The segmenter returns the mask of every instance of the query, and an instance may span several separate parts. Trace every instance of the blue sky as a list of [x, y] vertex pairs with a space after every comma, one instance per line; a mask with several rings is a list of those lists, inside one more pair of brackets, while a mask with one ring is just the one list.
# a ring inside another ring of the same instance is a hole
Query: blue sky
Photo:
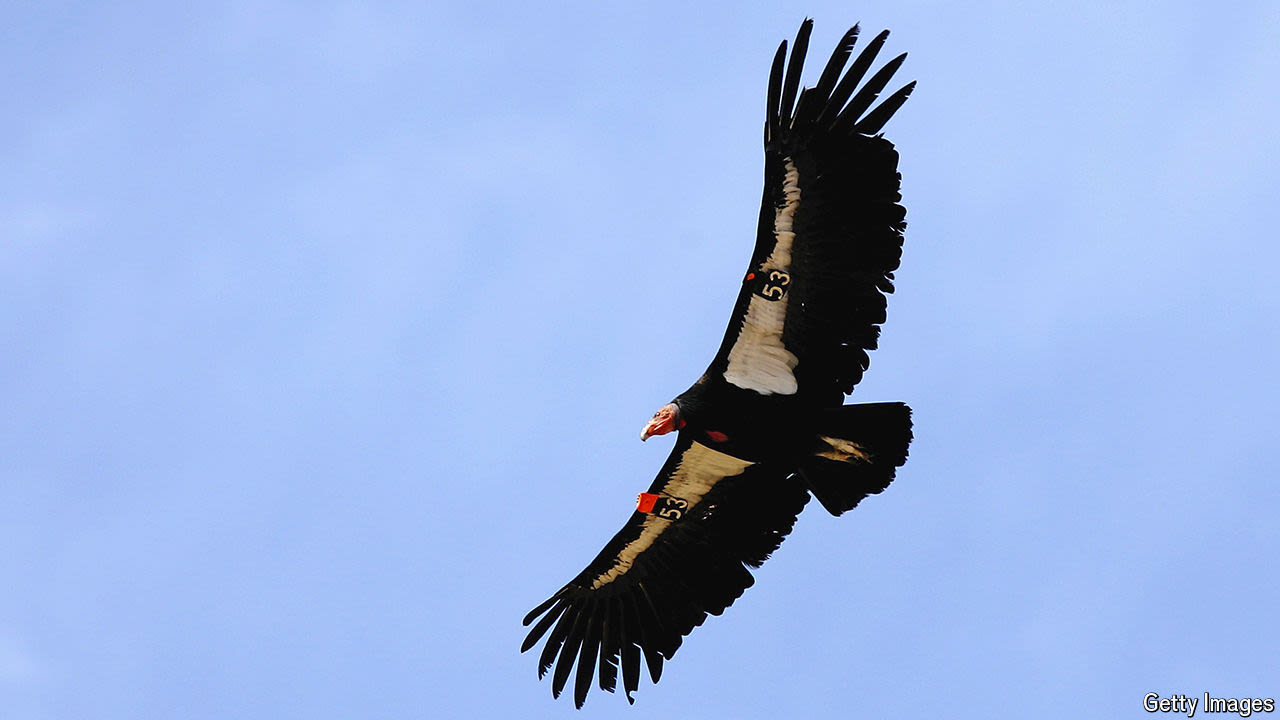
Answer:
[[[588, 3], [515, 8], [503, 3], [99, 3], [6, 3], [0, 21], [0, 443], [0, 712], [18, 720], [68, 718], [637, 717], [670, 712], [709, 717], [1141, 717], [1144, 693], [1277, 697], [1277, 441], [1280, 183], [1280, 10], [1270, 3], [816, 3], [743, 9], [734, 4], [645, 3], [619, 10]], [[812, 506], [742, 600], [695, 632], [636, 707], [596, 692], [579, 715], [534, 677], [535, 657], [518, 655], [521, 615], [577, 572], [619, 527], [667, 454], [666, 441], [637, 442], [642, 421], [699, 375], [717, 346], [752, 242], [760, 193], [764, 90], [773, 49], [808, 15], [816, 18], [812, 54], [824, 56], [851, 23], [894, 30], [886, 52], [911, 52], [899, 76], [920, 86], [885, 132], [899, 146], [910, 229], [887, 326], [855, 401], [905, 400], [916, 409], [913, 455], [890, 489], [838, 520]]]

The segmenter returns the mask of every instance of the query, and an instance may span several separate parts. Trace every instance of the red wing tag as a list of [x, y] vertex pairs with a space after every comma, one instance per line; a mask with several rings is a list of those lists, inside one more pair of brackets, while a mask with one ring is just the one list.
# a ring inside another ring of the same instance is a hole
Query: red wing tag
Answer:
[[656, 515], [671, 520], [679, 520], [689, 508], [689, 503], [682, 499], [649, 493], [639, 493], [637, 500], [637, 512]]
[[660, 495], [648, 493], [640, 493], [637, 498], [637, 511], [644, 513], [652, 513], [655, 504], [660, 497]]

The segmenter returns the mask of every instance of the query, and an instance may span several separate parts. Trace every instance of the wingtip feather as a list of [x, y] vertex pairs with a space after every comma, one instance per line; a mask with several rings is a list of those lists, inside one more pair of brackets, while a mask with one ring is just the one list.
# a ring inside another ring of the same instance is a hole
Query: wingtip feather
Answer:
[[527, 635], [521, 646], [521, 653], [525, 652], [535, 646], [541, 638], [564, 611], [563, 605], [558, 605], [545, 615], [530, 631]]
[[802, 23], [797, 33], [787, 66], [786, 75], [779, 106], [779, 125], [784, 128], [790, 125], [793, 111], [813, 24], [812, 19], [806, 18]]
[[766, 143], [770, 142], [779, 127], [779, 117], [781, 96], [788, 43], [784, 38], [780, 44], [776, 52], [772, 63], [767, 93], [766, 108], [766, 132], [765, 137]]
[[[854, 131], [864, 134], [871, 135], [878, 133], [888, 121], [906, 101], [916, 86], [916, 81], [912, 81], [894, 93], [855, 125]], [[892, 292], [892, 285], [890, 284], [887, 291]]]
[[876, 100], [893, 75], [901, 66], [907, 57], [907, 53], [902, 53], [889, 61], [873, 75], [849, 102], [832, 125], [832, 131], [839, 133], [854, 130], [860, 117]]
[[563, 590], [561, 590], [526, 614], [522, 621], [522, 626], [527, 626], [536, 618], [541, 615], [557, 601], [563, 595]]
[[885, 43], [889, 35], [889, 30], [885, 29], [878, 34], [862, 49], [832, 93], [826, 109], [819, 119], [819, 123], [826, 124], [834, 123], [842, 114], [842, 110]]

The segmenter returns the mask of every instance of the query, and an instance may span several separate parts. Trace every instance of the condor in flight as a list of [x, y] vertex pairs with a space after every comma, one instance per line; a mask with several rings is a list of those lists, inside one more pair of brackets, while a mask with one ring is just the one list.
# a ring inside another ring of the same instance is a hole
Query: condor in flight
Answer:
[[911, 435], [910, 409], [902, 403], [842, 404], [869, 364], [868, 351], [874, 349], [901, 254], [905, 213], [900, 201], [896, 150], [878, 132], [912, 92], [913, 81], [870, 109], [906, 56], [897, 56], [857, 88], [889, 34], [882, 31], [845, 70], [859, 32], [856, 26], [845, 34], [813, 87], [798, 88], [812, 23], [803, 22], [787, 62], [785, 40], [774, 58], [767, 94], [764, 195], [754, 249], [722, 345], [702, 378], [651, 417], [640, 438], [678, 431], [674, 449], [628, 521], [584, 571], [523, 618], [531, 628], [521, 648], [525, 652], [546, 637], [538, 663], [539, 678], [553, 668], [552, 691], [557, 698], [573, 675], [575, 705], [581, 707], [598, 669], [599, 688], [613, 693], [620, 677], [629, 701], [638, 685], [642, 658], [654, 683], [687, 634], [710, 614], [718, 615], [755, 582], [748, 569], [760, 566], [786, 537], [811, 494], [834, 516], [887, 487], [906, 458]]

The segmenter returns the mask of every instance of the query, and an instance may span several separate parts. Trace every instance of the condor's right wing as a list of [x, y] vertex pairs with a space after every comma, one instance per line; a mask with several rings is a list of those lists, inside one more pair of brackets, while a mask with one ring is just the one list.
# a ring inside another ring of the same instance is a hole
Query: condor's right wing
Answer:
[[539, 678], [553, 668], [552, 691], [558, 698], [575, 666], [574, 703], [581, 708], [598, 664], [598, 687], [613, 693], [620, 670], [629, 702], [639, 683], [641, 654], [645, 659], [653, 683], [660, 678], [663, 660], [672, 657], [684, 638], [710, 614], [718, 615], [755, 582], [747, 568], [760, 566], [787, 536], [809, 496], [802, 482], [782, 482], [788, 472], [729, 456], [694, 440], [691, 434], [681, 432], [674, 449], [648, 492], [640, 495], [637, 510], [586, 569], [523, 619], [526, 626], [534, 624], [521, 648], [525, 652], [546, 637], [539, 661]]

